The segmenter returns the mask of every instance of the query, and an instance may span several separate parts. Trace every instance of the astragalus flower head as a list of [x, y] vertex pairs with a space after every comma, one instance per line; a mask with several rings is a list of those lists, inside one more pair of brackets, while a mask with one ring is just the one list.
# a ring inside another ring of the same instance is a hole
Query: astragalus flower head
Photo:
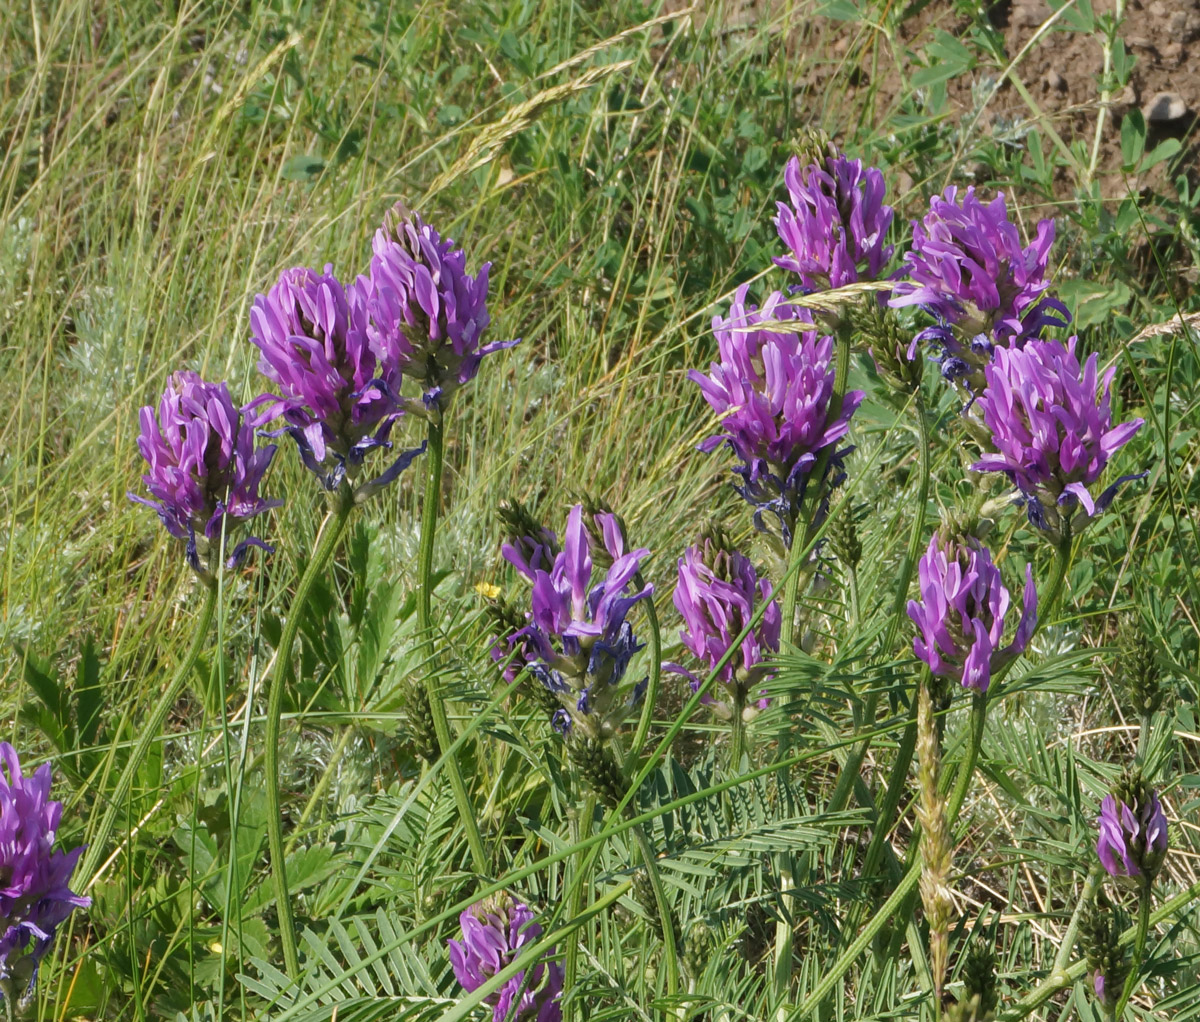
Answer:
[[[759, 578], [751, 561], [717, 535], [705, 537], [700, 544], [688, 548], [678, 563], [678, 581], [672, 600], [685, 624], [679, 635], [684, 645], [703, 665], [702, 674], [715, 668], [751, 620], [757, 608], [766, 602], [767, 607], [759, 623], [744, 636], [736, 652], [720, 671], [719, 678], [732, 695], [732, 706], [707, 694], [702, 699], [725, 719], [744, 711], [751, 696], [771, 673], [764, 659], [768, 652], [778, 652], [782, 618], [768, 579]], [[682, 667], [670, 664], [668, 669], [686, 676], [695, 692], [704, 678]], [[758, 699], [757, 709], [766, 707], [766, 699]]]
[[1105, 870], [1112, 876], [1153, 878], [1161, 868], [1168, 846], [1168, 824], [1157, 794], [1139, 775], [1126, 776], [1103, 801], [1098, 821], [1097, 855]]
[[381, 362], [396, 365], [422, 388], [424, 408], [431, 416], [446, 408], [455, 390], [475, 377], [483, 356], [517, 344], [517, 340], [481, 344], [481, 337], [491, 322], [487, 307], [490, 262], [483, 265], [475, 278], [467, 273], [465, 253], [417, 215], [398, 204], [389, 211], [374, 238], [366, 300], [370, 345]]
[[[485, 899], [460, 914], [461, 941], [448, 940], [449, 956], [454, 973], [462, 987], [469, 993], [476, 990], [515, 959], [523, 947], [536, 941], [543, 933], [530, 908], [503, 892]], [[554, 955], [553, 950], [530, 969], [519, 971], [484, 1000], [492, 1008], [494, 1022], [561, 1022], [562, 967], [549, 959]]]
[[[763, 528], [762, 511], [772, 511], [780, 520], [784, 543], [790, 547], [800, 505], [822, 450], [833, 447], [848, 432], [850, 420], [864, 396], [861, 391], [846, 392], [836, 415], [829, 414], [836, 373], [831, 363], [833, 338], [819, 337], [805, 320], [805, 311], [787, 302], [779, 291], [771, 294], [761, 309], [747, 302], [748, 286], [738, 288], [728, 318], [713, 318], [719, 354], [708, 375], [693, 369], [688, 376], [699, 385], [707, 402], [721, 418], [722, 432], [706, 439], [699, 448], [706, 453], [727, 442], [742, 463], [734, 468], [743, 483], [734, 487], [756, 510], [757, 527]], [[842, 452], [831, 451], [826, 467], [837, 468]]]
[[85, 848], [79, 847], [67, 853], [52, 850], [63, 809], [61, 803], [50, 800], [51, 766], [45, 763], [29, 777], [24, 777], [16, 751], [7, 743], [0, 743], [0, 760], [7, 769], [7, 777], [0, 771], [0, 958], [0, 993], [10, 1002], [31, 994], [39, 963], [52, 944], [56, 930], [75, 908], [87, 908], [92, 899], [72, 893], [69, 886], [71, 874]]
[[1011, 598], [989, 551], [974, 540], [945, 539], [935, 534], [918, 566], [920, 600], [909, 600], [907, 612], [917, 629], [913, 652], [928, 665], [932, 675], [951, 679], [979, 692], [986, 692], [994, 671], [1004, 662], [1024, 650], [1036, 626], [1037, 598], [1031, 567], [1027, 565], [1022, 614], [1012, 643], [1001, 645]]
[[208, 555], [220, 543], [224, 528], [231, 553], [226, 562], [233, 567], [251, 546], [270, 548], [254, 537], [237, 540], [235, 525], [281, 503], [261, 497], [258, 490], [276, 449], [272, 444], [255, 450], [253, 427], [234, 404], [225, 383], [208, 383], [192, 371], [178, 371], [171, 376], [159, 404], [157, 422], [153, 405], [141, 408], [138, 447], [150, 470], [141, 477], [155, 500], [128, 493], [129, 499], [154, 509], [170, 534], [186, 542], [186, 556], [193, 569], [205, 576], [209, 572]]
[[913, 221], [913, 245], [906, 257], [907, 280], [897, 283], [891, 306], [921, 305], [939, 321], [921, 334], [916, 339], [939, 341], [943, 350], [943, 373], [949, 380], [962, 380], [976, 393], [982, 384], [980, 374], [996, 345], [1019, 345], [1048, 325], [1063, 325], [1070, 318], [1065, 305], [1046, 293], [1051, 285], [1047, 278], [1049, 254], [1056, 233], [1053, 220], [1040, 221], [1033, 244], [1023, 248], [1016, 226], [1008, 220], [1004, 193], [984, 205], [969, 187], [959, 205], [956, 188], [950, 185], [943, 196], [932, 196], [928, 213], [921, 222]]
[[1112, 427], [1111, 385], [1116, 368], [1110, 368], [1101, 379], [1097, 378], [1097, 354], [1090, 355], [1081, 369], [1075, 355], [1076, 337], [1070, 338], [1065, 346], [1056, 340], [1029, 340], [1023, 348], [999, 348], [985, 371], [986, 389], [977, 403], [991, 438], [991, 450], [970, 467], [975, 471], [1003, 471], [1019, 490], [1032, 525], [1060, 536], [1066, 520], [1078, 531], [1091, 517], [1106, 509], [1120, 484], [1137, 476], [1123, 476], [1094, 498], [1089, 488], [1100, 476], [1113, 454], [1133, 437], [1144, 422], [1140, 418]]
[[258, 369], [278, 386], [281, 397], [266, 396], [253, 404], [265, 406], [258, 416], [259, 423], [280, 416], [289, 424], [281, 430], [294, 438], [305, 466], [315, 474], [327, 490], [334, 491], [345, 481], [355, 486], [355, 499], [364, 499], [396, 478], [424, 448], [402, 453], [385, 471], [367, 482], [358, 483], [366, 453], [376, 448], [391, 449], [388, 437], [402, 410], [399, 401], [401, 374], [398, 364], [377, 358], [368, 343], [365, 292], [362, 279], [347, 289], [334, 275], [329, 264], [322, 274], [304, 266], [286, 270], [266, 295], [257, 295], [250, 313], [252, 340], [261, 353]]
[[527, 669], [559, 699], [562, 707], [553, 721], [560, 732], [588, 739], [607, 739], [645, 692], [645, 682], [636, 684], [630, 697], [621, 686], [632, 656], [640, 649], [626, 615], [635, 603], [654, 592], [649, 584], [635, 593], [632, 586], [648, 549], [625, 550], [624, 534], [618, 529], [608, 530], [614, 541], [608, 552], [613, 561], [603, 578], [595, 578], [582, 505], [575, 505], [569, 515], [562, 548], [548, 570], [530, 567], [510, 549], [504, 554], [533, 584], [529, 625], [510, 639], [510, 644], [523, 641], [536, 659]]
[[804, 166], [796, 156], [787, 162], [784, 177], [791, 202], [777, 202], [776, 228], [780, 238], [792, 254], [774, 259], [775, 264], [798, 274], [803, 288], [810, 291], [828, 290], [863, 280], [878, 280], [894, 249], [885, 243], [894, 210], [883, 202], [886, 190], [882, 171], [838, 154]]

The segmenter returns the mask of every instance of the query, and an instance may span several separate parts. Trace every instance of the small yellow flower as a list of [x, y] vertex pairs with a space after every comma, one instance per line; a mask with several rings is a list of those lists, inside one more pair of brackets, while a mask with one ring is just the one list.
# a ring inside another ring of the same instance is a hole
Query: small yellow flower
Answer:
[[493, 600], [499, 598], [502, 592], [501, 587], [485, 582], [480, 582], [474, 587], [476, 592], [485, 598]]

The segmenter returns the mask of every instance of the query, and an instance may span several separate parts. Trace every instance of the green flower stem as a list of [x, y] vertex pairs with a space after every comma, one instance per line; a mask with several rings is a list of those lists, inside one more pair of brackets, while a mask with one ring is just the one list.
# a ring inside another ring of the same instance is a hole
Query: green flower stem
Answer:
[[[1062, 990], [1082, 978], [1087, 970], [1086, 959], [1081, 959], [1064, 969], [1056, 969], [1032, 991], [1000, 1016], [1001, 1022], [1018, 1022], [1035, 1011]], [[1177, 895], [1161, 905], [1157, 911], [1151, 913], [1147, 908], [1147, 929], [1169, 919], [1180, 909], [1195, 909], [1200, 898], [1200, 881], [1196, 881]], [[1119, 938], [1119, 945], [1124, 946], [1135, 942], [1142, 923], [1140, 917], [1138, 923], [1126, 930]]]
[[168, 714], [176, 702], [194, 668], [207, 639], [217, 606], [217, 586], [215, 580], [206, 580], [205, 596], [190, 646], [163, 693], [147, 717], [139, 723], [139, 737], [111, 795], [108, 799], [108, 807], [97, 829], [89, 836], [88, 849], [79, 867], [78, 876], [89, 878], [88, 887], [102, 855], [107, 854], [109, 839], [115, 827], [117, 816], [125, 807], [137, 772], [144, 762], [153, 743], [161, 738], [160, 732]]
[[921, 858], [917, 857], [907, 873], [862, 931], [802, 1003], [787, 1016], [788, 1022], [792, 1022], [812, 1015], [840, 981], [856, 960], [867, 948], [880, 930], [893, 921], [894, 914], [908, 895], [918, 884], [922, 869]]
[[1143, 874], [1140, 879], [1139, 908], [1133, 954], [1129, 972], [1121, 996], [1114, 1013], [1114, 1018], [1118, 1019], [1122, 1018], [1126, 1007], [1138, 985], [1141, 967], [1143, 963], [1151, 913], [1153, 879]]
[[[814, 514], [820, 498], [821, 485], [832, 449], [827, 447], [821, 451], [811, 472], [795, 525], [782, 611], [783, 636], [790, 641], [794, 639], [794, 619], [802, 572], [797, 567], [798, 559], [806, 554], [811, 543]], [[840, 317], [836, 327], [836, 353], [834, 386], [829, 400], [825, 422], [835, 421], [840, 413], [846, 388], [851, 350], [851, 327], [846, 317]], [[796, 536], [795, 528], [801, 529], [803, 538]]]
[[448, 754], [452, 741], [448, 719], [440, 691], [437, 673], [433, 668], [436, 650], [431, 621], [432, 568], [444, 456], [444, 435], [441, 420], [430, 419], [428, 431], [426, 488], [423, 502], [418, 567], [417, 614], [419, 632], [425, 644], [425, 690], [441, 754], [443, 758], [466, 837], [475, 871], [481, 875], [488, 875], [488, 861], [472, 805], [455, 756]]
[[1087, 876], [1076, 906], [1066, 931], [1060, 941], [1059, 949], [1054, 962], [1053, 972], [1057, 973], [1065, 971], [1073, 949], [1084, 908], [1091, 900], [1096, 884], [1100, 877], [1101, 870], [1100, 866], [1094, 866]]
[[268, 701], [265, 722], [264, 764], [267, 800], [266, 823], [273, 884], [275, 890], [281, 942], [287, 974], [295, 980], [300, 972], [294, 919], [287, 878], [279, 779], [279, 762], [283, 697], [292, 676], [292, 652], [304, 610], [317, 580], [324, 572], [342, 536], [354, 506], [353, 492], [344, 482], [334, 497], [334, 505], [322, 526], [310, 559], [299, 581], [286, 616], [281, 636], [267, 681]]
[[[895, 593], [891, 617], [880, 650], [882, 657], [889, 657], [905, 612], [909, 585], [923, 544], [931, 473], [931, 440], [924, 403], [919, 391], [914, 396], [919, 438], [919, 476], [916, 512], [912, 523]], [[900, 800], [916, 743], [915, 699], [901, 740], [865, 858], [861, 876], [870, 877], [879, 864], [885, 840]], [[867, 736], [852, 750], [840, 772], [829, 806], [829, 812], [841, 812], [848, 800], [851, 787], [870, 748], [871, 738]], [[874, 727], [879, 695], [877, 690], [868, 693], [863, 712], [864, 725], [868, 730]]]
[[[815, 530], [815, 512], [819, 504], [823, 480], [831, 451], [827, 446], [818, 457], [811, 474], [794, 528], [782, 609], [782, 636], [798, 645], [795, 624], [795, 613], [802, 576], [808, 576], [801, 568], [800, 558], [808, 555]], [[836, 350], [834, 383], [826, 414], [826, 422], [835, 420], [840, 413], [847, 383], [851, 350], [851, 329], [848, 318], [840, 316], [836, 328]], [[790, 986], [793, 962], [791, 925], [783, 920], [776, 926], [775, 969], [774, 975], [776, 1002], [780, 1005]], [[735, 719], [732, 728], [731, 757], [735, 771], [740, 764], [744, 729], [739, 707], [735, 707]], [[837, 788], [849, 773], [842, 771]], [[796, 529], [802, 529], [801, 536], [796, 535]]]
[[675, 937], [675, 922], [657, 864], [653, 849], [645, 830], [641, 825], [636, 825], [632, 830], [650, 881], [659, 910], [665, 952], [667, 993], [671, 998], [679, 992], [679, 965]]
[[[581, 910], [584, 885], [581, 877], [587, 858], [586, 850], [581, 848], [575, 855], [575, 876], [580, 882], [573, 883], [568, 894], [566, 916], [568, 921], [575, 919]], [[564, 963], [564, 991], [571, 991], [575, 989], [580, 945], [583, 936], [580, 932], [567, 942]], [[591, 834], [597, 800], [595, 793], [590, 792], [586, 795], [577, 824], [576, 843]], [[572, 1005], [572, 1017], [578, 1017], [581, 1022], [585, 1022], [583, 1014], [583, 1002], [579, 1002], [576, 1016], [576, 1005]]]
[[[661, 631], [652, 595], [643, 602], [646, 613], [648, 633], [648, 651], [650, 659], [650, 665], [648, 686], [643, 698], [643, 706], [631, 745], [631, 754], [636, 760], [648, 737], [661, 680]], [[635, 589], [640, 591], [646, 585], [640, 572], [634, 575]]]
[[[790, 917], [786, 904], [781, 904], [780, 916], [776, 924], [774, 959], [774, 1002], [777, 1019], [784, 1019], [784, 1006], [790, 989], [793, 963], [793, 938], [794, 924]], [[781, 903], [795, 886], [793, 874], [787, 867], [787, 857], [780, 854], [778, 863]]]

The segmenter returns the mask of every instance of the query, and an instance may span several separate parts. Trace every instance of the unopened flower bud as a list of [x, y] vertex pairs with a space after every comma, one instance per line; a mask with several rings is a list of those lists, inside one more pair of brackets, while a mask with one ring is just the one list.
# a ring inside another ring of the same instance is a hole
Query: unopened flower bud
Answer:
[[862, 558], [862, 547], [853, 513], [850, 509], [845, 509], [832, 524], [829, 535], [832, 551], [838, 559], [852, 569], [856, 569]]
[[1121, 637], [1121, 651], [1117, 664], [1118, 678], [1125, 690], [1136, 714], [1140, 716], [1151, 716], [1161, 707], [1164, 693], [1160, 684], [1161, 670], [1153, 643], [1136, 615], [1131, 615], [1122, 622]]
[[1085, 905], [1080, 919], [1079, 942], [1092, 978], [1092, 987], [1098, 1001], [1107, 1011], [1112, 1011], [1120, 999], [1129, 969], [1125, 951], [1120, 942], [1120, 937], [1128, 922], [1124, 915], [1101, 891]]
[[627, 782], [611, 750], [606, 743], [590, 737], [578, 736], [568, 741], [568, 751], [571, 762], [600, 800], [610, 809], [619, 805], [627, 790]]

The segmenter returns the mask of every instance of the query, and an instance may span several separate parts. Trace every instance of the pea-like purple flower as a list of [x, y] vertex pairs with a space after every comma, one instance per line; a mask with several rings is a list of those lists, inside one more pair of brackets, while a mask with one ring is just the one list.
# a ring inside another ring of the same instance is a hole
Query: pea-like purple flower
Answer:
[[1116, 791], [1103, 799], [1098, 824], [1097, 856], [1105, 869], [1111, 876], [1144, 877], [1152, 879], [1160, 869], [1168, 847], [1168, 824], [1159, 799], [1155, 791], [1138, 777], [1119, 785]]
[[1011, 597], [988, 550], [974, 541], [943, 540], [935, 534], [918, 566], [920, 600], [909, 600], [907, 612], [917, 629], [913, 650], [935, 676], [950, 678], [981, 693], [987, 691], [993, 673], [1002, 663], [1024, 651], [1037, 623], [1037, 596], [1031, 566], [1027, 566], [1022, 613], [1013, 641], [1006, 646], [1001, 645]]
[[154, 500], [128, 493], [129, 500], [154, 508], [169, 534], [186, 542], [187, 561], [198, 573], [208, 574], [207, 558], [226, 529], [232, 552], [226, 563], [235, 566], [251, 546], [271, 548], [253, 536], [234, 543], [235, 525], [281, 503], [261, 497], [259, 487], [276, 450], [274, 444], [255, 449], [253, 426], [234, 403], [225, 383], [208, 383], [192, 371], [178, 371], [171, 376], [159, 404], [157, 422], [153, 405], [141, 408], [138, 447], [150, 470], [142, 477]]
[[950, 185], [943, 196], [932, 196], [929, 211], [921, 222], [913, 222], [914, 238], [906, 259], [908, 280], [897, 283], [891, 306], [921, 305], [938, 320], [937, 325], [918, 335], [917, 340], [935, 340], [943, 347], [943, 375], [952, 380], [964, 380], [975, 393], [983, 383], [980, 374], [996, 345], [1019, 345], [1049, 325], [1063, 325], [1070, 319], [1066, 306], [1048, 293], [1048, 257], [1056, 234], [1053, 220], [1040, 221], [1033, 243], [1023, 248], [1016, 226], [1008, 219], [1004, 193], [984, 205], [969, 187], [959, 205], [956, 188]]
[[[761, 530], [763, 511], [772, 511], [780, 521], [785, 545], [790, 547], [801, 502], [822, 453], [843, 438], [864, 394], [860, 391], [846, 392], [836, 415], [829, 415], [836, 374], [832, 364], [833, 338], [807, 330], [806, 311], [788, 303], [779, 291], [771, 294], [761, 309], [747, 303], [747, 285], [738, 289], [728, 317], [713, 319], [720, 360], [711, 364], [709, 376], [693, 369], [688, 376], [701, 387], [705, 400], [721, 418], [722, 431], [701, 443], [700, 450], [708, 452], [727, 442], [742, 463], [733, 469], [743, 480], [736, 491], [756, 509], [755, 522]], [[845, 452], [831, 451], [825, 468], [837, 468]]]
[[481, 337], [491, 322], [487, 307], [490, 263], [485, 263], [476, 277], [466, 273], [466, 254], [417, 215], [398, 204], [390, 210], [374, 238], [369, 278], [365, 288], [370, 346], [382, 363], [396, 366], [423, 388], [423, 407], [430, 415], [447, 406], [455, 390], [475, 377], [484, 355], [518, 344], [518, 340], [481, 344]]
[[0, 992], [10, 1005], [31, 995], [40, 960], [51, 947], [57, 927], [77, 908], [88, 908], [92, 899], [73, 893], [69, 885], [73, 870], [84, 850], [83, 846], [66, 853], [53, 850], [63, 804], [50, 800], [51, 766], [45, 763], [29, 777], [24, 776], [15, 750], [7, 743], [0, 743], [0, 760], [7, 769], [7, 777], [0, 771], [0, 919]]
[[[461, 941], [448, 940], [450, 962], [458, 982], [469, 993], [476, 990], [515, 959], [523, 947], [536, 941], [543, 933], [530, 908], [506, 894], [497, 894], [480, 902], [460, 914]], [[563, 973], [562, 967], [552, 960], [553, 950], [530, 969], [518, 972], [484, 1000], [493, 1010], [494, 1022], [562, 1022], [561, 1004]]]
[[[764, 661], [766, 653], [779, 651], [781, 615], [769, 581], [759, 577], [750, 559], [718, 540], [707, 536], [700, 545], [689, 547], [678, 563], [678, 582], [672, 599], [685, 624], [679, 635], [685, 647], [710, 670], [715, 668], [753, 617], [757, 607], [764, 603], [768, 605], [759, 623], [742, 640], [738, 650], [718, 675], [733, 695], [732, 707], [707, 695], [702, 699], [726, 720], [745, 709], [749, 697], [771, 673]], [[673, 663], [666, 668], [687, 677], [694, 692], [704, 679]], [[758, 709], [766, 708], [766, 699], [757, 700]]]
[[376, 478], [357, 484], [366, 454], [376, 448], [391, 449], [389, 434], [403, 411], [400, 403], [401, 371], [397, 363], [377, 358], [367, 340], [366, 287], [361, 278], [347, 289], [334, 275], [328, 264], [322, 274], [303, 266], [286, 270], [266, 295], [257, 295], [250, 316], [253, 342], [261, 352], [258, 369], [278, 386], [281, 397], [265, 396], [252, 404], [266, 406], [257, 415], [260, 423], [281, 415], [288, 425], [274, 434], [287, 433], [294, 439], [305, 467], [314, 473], [328, 491], [337, 490], [344, 480], [355, 485], [355, 497], [360, 501], [394, 480], [424, 448], [404, 452]]
[[602, 533], [611, 540], [607, 552], [613, 561], [604, 577], [598, 578], [589, 549], [589, 534], [582, 505], [574, 505], [569, 515], [562, 546], [548, 570], [530, 566], [512, 546], [505, 547], [504, 556], [533, 583], [529, 626], [509, 638], [510, 646], [523, 641], [526, 650], [536, 658], [527, 669], [558, 698], [563, 708], [555, 714], [555, 726], [563, 733], [576, 732], [584, 738], [607, 739], [645, 692], [645, 681], [634, 686], [631, 698], [626, 699], [621, 685], [632, 657], [641, 648], [626, 617], [635, 603], [652, 595], [652, 585], [633, 592], [633, 584], [648, 549], [625, 550], [625, 538], [613, 515], [597, 515]]
[[776, 264], [799, 275], [802, 287], [810, 291], [838, 288], [861, 280], [878, 280], [894, 249], [885, 243], [894, 210], [883, 202], [886, 190], [882, 171], [838, 154], [803, 167], [796, 156], [787, 163], [784, 176], [790, 203], [777, 203], [776, 227], [780, 238], [792, 254], [774, 259]]
[[1114, 453], [1132, 438], [1144, 422], [1139, 418], [1113, 427], [1111, 408], [1111, 385], [1116, 368], [1110, 368], [1098, 381], [1096, 353], [1090, 355], [1081, 369], [1075, 354], [1076, 338], [1070, 338], [1065, 346], [1056, 340], [1031, 340], [1022, 348], [999, 348], [985, 371], [987, 386], [977, 403], [991, 438], [991, 450], [970, 467], [975, 471], [1003, 471], [1019, 490], [1033, 526], [1061, 535], [1064, 516], [1078, 530], [1091, 517], [1106, 509], [1121, 483], [1141, 476], [1124, 476], [1094, 498], [1089, 488], [1100, 476]]
[[1103, 971], [1097, 968], [1093, 976], [1093, 987], [1097, 1001], [1104, 1007], [1110, 1011], [1116, 1007], [1120, 994], [1119, 990], [1110, 992], [1108, 988], [1109, 984]]

